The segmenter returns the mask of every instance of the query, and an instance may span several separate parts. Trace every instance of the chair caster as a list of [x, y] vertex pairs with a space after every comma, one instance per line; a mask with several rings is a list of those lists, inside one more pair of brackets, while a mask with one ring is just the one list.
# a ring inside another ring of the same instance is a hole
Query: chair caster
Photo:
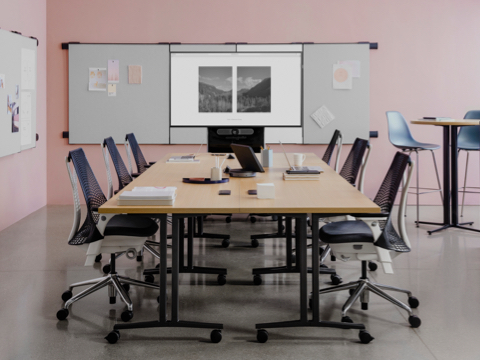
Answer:
[[421, 323], [421, 319], [417, 316], [416, 315], [413, 315], [409, 316], [408, 320], [412, 328], [416, 328], [420, 327]]
[[95, 257], [95, 261], [96, 263], [100, 262], [102, 258], [102, 254], [100, 254]]
[[68, 290], [64, 292], [61, 297], [64, 302], [68, 301], [73, 295], [71, 290]]
[[143, 260], [143, 256], [141, 255], [137, 255], [136, 260], [137, 262], [141, 262]]
[[374, 337], [372, 337], [368, 331], [364, 330], [360, 330], [359, 334], [359, 338], [361, 342], [361, 343], [366, 344], [370, 343], [373, 339], [374, 341]]
[[268, 332], [265, 330], [261, 329], [257, 331], [257, 341], [260, 343], [264, 343], [268, 341]]
[[122, 285], [122, 286], [126, 292], [129, 292], [130, 288], [130, 284], [125, 284], [127, 283], [123, 284]]
[[226, 275], [222, 274], [219, 274], [217, 277], [217, 283], [222, 286], [226, 284]]
[[333, 255], [331, 255], [331, 261], [336, 261], [336, 257]]
[[130, 321], [133, 317], [133, 311], [126, 310], [121, 313], [121, 317], [122, 321], [126, 322]]
[[251, 245], [253, 248], [257, 248], [259, 245], [259, 241], [257, 239], [253, 239], [252, 241], [251, 239]]
[[69, 313], [68, 309], [62, 308], [57, 312], [56, 316], [58, 320], [64, 320], [68, 317]]
[[262, 283], [262, 279], [261, 275], [257, 274], [258, 275], [254, 275], [253, 281], [255, 285], [261, 285]]
[[120, 333], [118, 330], [114, 330], [110, 332], [105, 338], [110, 344], [115, 344], [120, 338]]
[[107, 265], [103, 266], [102, 270], [104, 274], [109, 274], [111, 269], [111, 268], [110, 264], [105, 264]]
[[[409, 297], [408, 301], [409, 305], [412, 309], [417, 308], [419, 305], [419, 301], [416, 297], [412, 296], [410, 297]], [[63, 296], [62, 297], [63, 299]]]
[[231, 223], [232, 219], [229, 215], [228, 218], [227, 216], [225, 220], [226, 222], [227, 223]]
[[353, 323], [353, 320], [348, 316], [343, 316], [341, 320], [341, 322], [348, 323]]
[[377, 270], [378, 266], [375, 262], [369, 261], [368, 266], [369, 270], [371, 271], [375, 271]]
[[160, 263], [159, 263], [154, 267], [158, 269], [160, 267]]
[[251, 223], [255, 223], [257, 221], [256, 217], [252, 216], [250, 216], [250, 221]]
[[154, 276], [150, 274], [148, 275], [146, 275], [144, 280], [146, 281], [144, 282], [153, 283], [154, 281]]
[[330, 278], [331, 278], [331, 281], [333, 285], [339, 285], [343, 281], [341, 277], [340, 276], [336, 274], [332, 274]]
[[212, 343], [219, 343], [222, 339], [222, 334], [221, 330], [219, 330], [215, 329], [214, 331], [213, 329], [210, 335], [210, 338]]
[[355, 291], [355, 289], [349, 289], [349, 295], [352, 296]]
[[278, 221], [278, 216], [274, 215], [272, 217], [272, 221]]
[[361, 305], [361, 309], [364, 310], [368, 310], [368, 303], [363, 303], [362, 301]]
[[228, 248], [230, 244], [230, 240], [228, 239], [223, 239], [222, 242], [222, 247], [227, 248]]

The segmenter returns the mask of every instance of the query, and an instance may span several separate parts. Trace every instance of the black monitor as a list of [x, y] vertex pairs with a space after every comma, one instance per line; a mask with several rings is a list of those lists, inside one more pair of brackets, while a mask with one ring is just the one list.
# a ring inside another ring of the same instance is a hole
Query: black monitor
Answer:
[[208, 127], [208, 152], [213, 153], [232, 153], [232, 149], [230, 145], [233, 144], [247, 145], [251, 147], [255, 153], [260, 153], [261, 147], [265, 147], [264, 132], [264, 127], [235, 127], [223, 126], [221, 127]]

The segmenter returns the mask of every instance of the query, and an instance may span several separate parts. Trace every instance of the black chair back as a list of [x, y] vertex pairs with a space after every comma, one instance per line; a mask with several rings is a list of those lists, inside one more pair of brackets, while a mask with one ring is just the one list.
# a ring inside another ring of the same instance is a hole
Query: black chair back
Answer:
[[337, 128], [334, 133], [330, 142], [322, 158], [323, 161], [329, 165], [336, 145], [339, 137], [340, 136], [340, 132]]
[[128, 184], [133, 180], [126, 167], [123, 161], [116, 145], [112, 137], [104, 139], [104, 144], [108, 150], [116, 171], [118, 179], [119, 186], [118, 190], [121, 190]]
[[99, 219], [98, 208], [106, 202], [107, 200], [90, 166], [82, 148], [80, 148], [69, 152], [69, 158], [73, 163], [87, 206], [87, 216], [82, 226], [74, 237], [68, 243], [72, 245], [79, 245], [84, 243], [88, 243], [103, 239], [103, 237], [98, 230], [96, 226]]
[[147, 169], [146, 165], [148, 165], [148, 164], [139, 146], [134, 134], [132, 133], [126, 135], [126, 140], [129, 142], [130, 148], [133, 154], [137, 168], [138, 173], [142, 174]]
[[368, 145], [368, 141], [363, 139], [357, 138], [354, 143], [346, 160], [339, 174], [351, 184], [354, 185], [356, 182], [357, 177], [362, 165], [363, 159]]

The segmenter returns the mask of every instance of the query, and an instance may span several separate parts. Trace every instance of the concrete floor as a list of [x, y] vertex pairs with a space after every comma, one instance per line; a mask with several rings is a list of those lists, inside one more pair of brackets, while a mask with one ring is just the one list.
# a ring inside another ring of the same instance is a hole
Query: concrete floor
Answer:
[[[420, 307], [414, 311], [422, 320], [421, 328], [413, 329], [408, 325], [407, 313], [371, 294], [370, 310], [363, 312], [357, 302], [349, 313], [354, 321], [364, 323], [376, 340], [367, 345], [359, 343], [358, 331], [310, 328], [271, 329], [268, 343], [256, 343], [255, 323], [299, 319], [298, 275], [266, 275], [261, 286], [253, 286], [251, 268], [282, 265], [285, 252], [284, 240], [266, 240], [257, 248], [250, 248], [249, 234], [275, 231], [275, 222], [261, 220], [253, 224], [238, 216], [228, 225], [220, 216], [206, 221], [205, 231], [231, 234], [231, 246], [226, 249], [219, 247], [219, 240], [199, 239], [195, 244], [195, 260], [198, 265], [224, 267], [228, 268], [227, 285], [218, 286], [214, 275], [180, 275], [180, 319], [224, 323], [223, 340], [218, 344], [212, 344], [209, 339], [210, 329], [147, 329], [122, 331], [120, 341], [112, 346], [103, 339], [120, 319], [124, 306], [120, 301], [110, 306], [105, 289], [74, 304], [66, 321], [58, 321], [55, 314], [62, 305], [60, 296], [70, 283], [97, 277], [102, 274], [100, 263], [93, 268], [84, 267], [85, 253], [66, 243], [73, 217], [73, 206], [47, 206], [0, 232], [1, 255], [0, 268], [0, 359], [147, 359], [154, 358], [177, 359], [309, 359], [321, 357], [325, 359], [480, 359], [480, 234], [452, 229], [428, 236], [425, 230], [433, 227], [413, 227], [414, 209], [409, 207], [408, 230], [413, 249], [411, 253], [401, 255], [394, 260], [395, 275], [385, 275], [381, 268], [369, 275], [374, 281], [410, 289], [420, 301]], [[144, 321], [158, 318], [157, 293], [152, 290], [131, 287], [130, 293], [134, 304], [134, 321]], [[339, 321], [346, 293], [325, 294], [321, 298], [321, 317], [325, 320]], [[142, 270], [156, 265], [151, 255], [146, 255], [143, 264], [122, 257], [117, 263], [119, 272], [140, 280]], [[329, 262], [347, 282], [359, 277], [359, 262]], [[441, 218], [441, 207], [422, 207], [422, 220], [438, 222]], [[464, 219], [474, 221], [480, 228], [480, 212], [478, 207], [467, 207]], [[330, 277], [321, 275], [321, 287], [328, 286]]]

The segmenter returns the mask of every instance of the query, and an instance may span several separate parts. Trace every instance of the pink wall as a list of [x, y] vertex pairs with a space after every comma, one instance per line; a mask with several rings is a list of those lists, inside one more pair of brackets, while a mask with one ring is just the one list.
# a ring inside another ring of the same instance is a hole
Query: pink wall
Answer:
[[40, 139], [37, 143], [37, 147], [20, 153], [0, 158], [0, 231], [45, 205], [47, 200], [46, 181], [47, 151], [46, 118], [46, 0], [17, 0], [2, 2], [0, 14], [0, 25], [2, 29], [18, 31], [27, 36], [35, 36], [40, 40], [37, 55], [37, 131]]
[[[373, 197], [395, 151], [388, 141], [385, 110], [399, 110], [409, 120], [424, 116], [448, 116], [461, 119], [467, 110], [480, 108], [480, 73], [477, 68], [480, 63], [480, 21], [480, 4], [475, 0], [426, 0], [422, 1], [370, 0], [345, 0], [341, 1], [319, 0], [202, 0], [154, 0], [137, 2], [126, 0], [86, 0], [75, 2], [60, 0], [47, 0], [48, 62], [48, 204], [71, 204], [71, 194], [63, 161], [69, 150], [75, 148], [61, 138], [61, 132], [68, 129], [68, 52], [61, 49], [61, 43], [70, 41], [115, 43], [130, 42], [134, 43], [149, 42], [216, 43], [233, 42], [266, 43], [285, 43], [302, 41], [325, 42], [347, 42], [370, 41], [379, 43], [379, 50], [371, 51], [370, 71], [371, 75], [371, 130], [378, 130], [381, 137], [372, 140], [373, 148], [366, 185], [366, 194]], [[101, 183], [106, 184], [104, 167], [99, 146], [83, 146]], [[443, 135], [440, 128], [412, 126], [413, 135], [422, 141], [440, 143]], [[143, 146], [147, 159], [156, 159], [171, 150], [168, 146]], [[425, 157], [422, 161], [422, 177], [431, 185], [435, 181], [432, 162]], [[478, 159], [472, 164], [471, 183], [478, 179]], [[435, 194], [423, 197], [424, 203], [439, 203], [439, 195]], [[304, 151], [323, 153], [324, 146], [306, 146]], [[174, 151], [191, 151], [197, 147], [177, 146]], [[479, 198], [474, 196], [469, 201], [478, 205]], [[436, 152], [440, 161], [442, 153]]]

